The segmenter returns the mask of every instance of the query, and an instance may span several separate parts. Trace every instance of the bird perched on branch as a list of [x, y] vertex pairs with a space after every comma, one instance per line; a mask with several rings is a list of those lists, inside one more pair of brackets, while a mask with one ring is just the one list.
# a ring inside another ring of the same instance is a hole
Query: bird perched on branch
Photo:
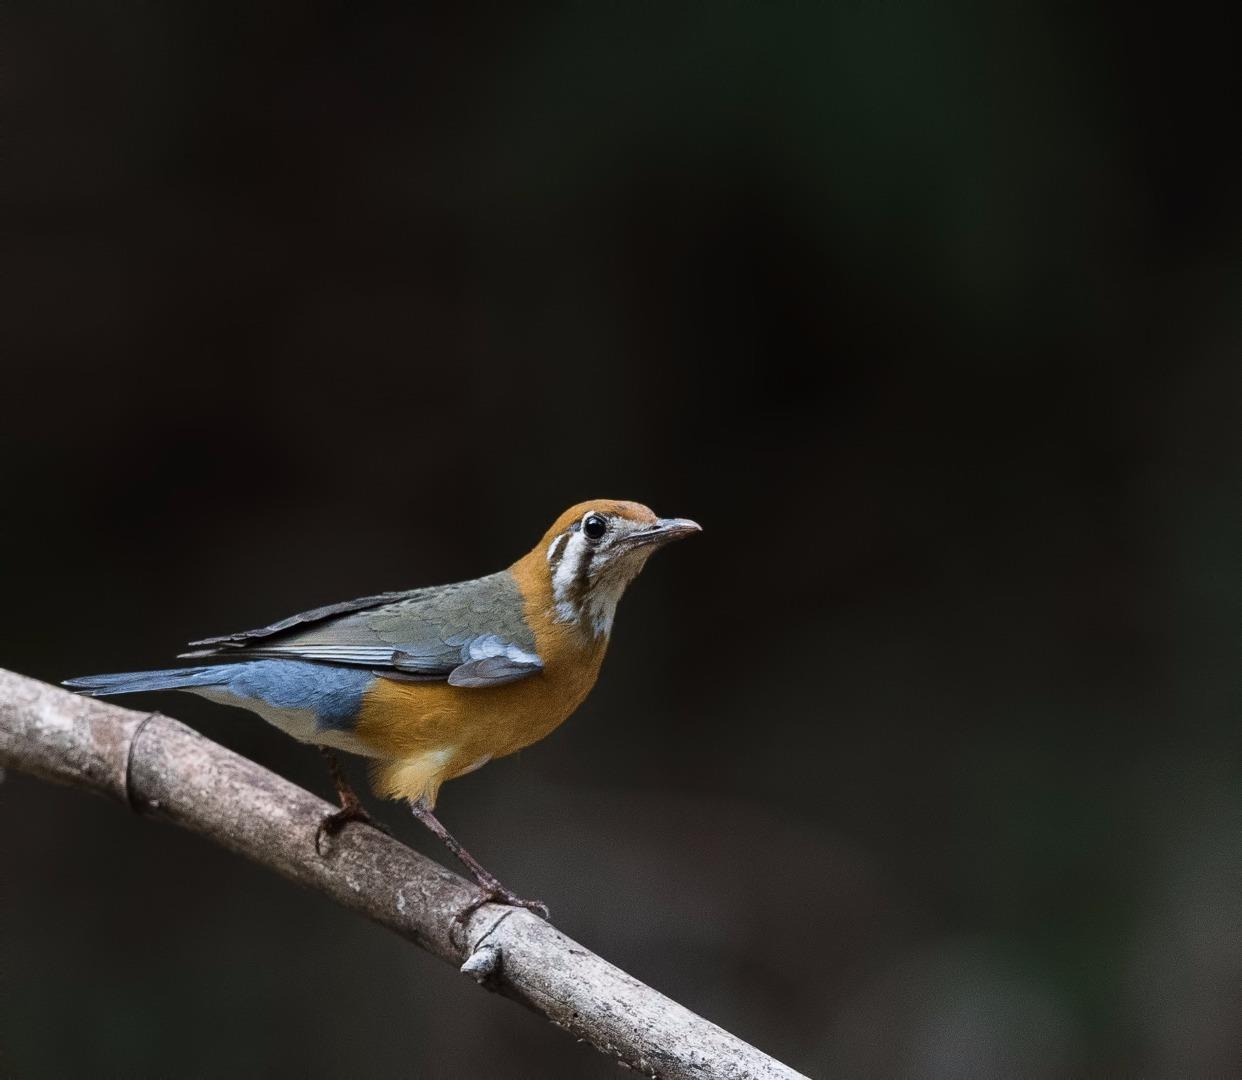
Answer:
[[505, 571], [467, 582], [376, 595], [314, 609], [255, 630], [191, 642], [197, 649], [180, 657], [208, 661], [193, 667], [79, 677], [63, 684], [91, 696], [177, 689], [252, 711], [299, 740], [319, 746], [328, 754], [342, 808], [324, 821], [320, 831], [332, 834], [351, 820], [369, 820], [330, 753], [340, 749], [371, 759], [374, 790], [383, 797], [408, 800], [415, 816], [447, 845], [481, 885], [481, 896], [467, 911], [490, 899], [547, 912], [543, 905], [514, 895], [467, 853], [432, 813], [441, 784], [546, 737], [578, 707], [595, 684], [608, 643], [618, 600], [656, 548], [701, 529], [693, 520], [659, 518], [643, 504], [596, 499], [576, 505], [562, 514], [533, 549]]

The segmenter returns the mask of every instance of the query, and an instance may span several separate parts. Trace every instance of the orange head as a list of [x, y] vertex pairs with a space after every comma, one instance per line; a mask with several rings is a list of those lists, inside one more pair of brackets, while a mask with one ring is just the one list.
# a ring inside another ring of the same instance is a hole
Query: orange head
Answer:
[[688, 519], [657, 517], [646, 505], [616, 500], [591, 500], [575, 505], [561, 515], [526, 559], [542, 567], [549, 579], [554, 605], [553, 617], [562, 622], [576, 623], [596, 636], [610, 632], [615, 609], [626, 587], [640, 572], [651, 553], [668, 542], [701, 531], [700, 525]]

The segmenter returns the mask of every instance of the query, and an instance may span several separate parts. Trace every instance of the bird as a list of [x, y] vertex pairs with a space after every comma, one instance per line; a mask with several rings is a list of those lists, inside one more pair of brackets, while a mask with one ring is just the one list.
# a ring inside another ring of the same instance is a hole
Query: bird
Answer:
[[660, 517], [640, 502], [598, 499], [579, 503], [561, 514], [534, 547], [505, 570], [469, 581], [379, 594], [319, 607], [252, 630], [197, 640], [177, 658], [198, 661], [193, 666], [70, 678], [62, 685], [94, 697], [176, 689], [251, 711], [297, 740], [318, 747], [328, 759], [341, 808], [323, 820], [314, 843], [355, 821], [373, 824], [336, 762], [335, 750], [369, 759], [373, 791], [382, 798], [407, 801], [414, 817], [437, 836], [470, 873], [480, 890], [460, 918], [488, 901], [528, 908], [547, 918], [547, 906], [510, 891], [456, 840], [434, 813], [441, 785], [545, 738], [577, 709], [596, 683], [611, 636], [617, 604], [654, 550], [702, 530], [692, 519]]

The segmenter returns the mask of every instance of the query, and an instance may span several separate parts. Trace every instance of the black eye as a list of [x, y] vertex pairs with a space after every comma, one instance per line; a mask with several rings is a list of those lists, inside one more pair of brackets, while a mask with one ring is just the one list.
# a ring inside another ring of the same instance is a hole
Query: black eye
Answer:
[[608, 526], [606, 519], [600, 515], [596, 514], [591, 514], [583, 520], [582, 530], [585, 536], [589, 539], [594, 541], [602, 538], [606, 533]]

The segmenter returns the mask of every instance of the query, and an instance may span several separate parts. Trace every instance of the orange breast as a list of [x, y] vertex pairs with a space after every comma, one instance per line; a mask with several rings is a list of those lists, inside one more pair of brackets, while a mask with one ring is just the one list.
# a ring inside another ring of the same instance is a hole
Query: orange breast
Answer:
[[355, 732], [380, 758], [374, 777], [377, 794], [391, 798], [421, 799], [433, 806], [440, 784], [480, 766], [488, 760], [516, 752], [546, 736], [572, 714], [595, 684], [607, 645], [607, 637], [592, 638], [573, 625], [554, 622], [551, 587], [543, 555], [536, 550], [511, 568], [523, 597], [526, 620], [533, 632], [544, 670], [519, 681], [491, 688], [461, 688], [433, 682], [412, 683], [378, 679], [365, 695]]

